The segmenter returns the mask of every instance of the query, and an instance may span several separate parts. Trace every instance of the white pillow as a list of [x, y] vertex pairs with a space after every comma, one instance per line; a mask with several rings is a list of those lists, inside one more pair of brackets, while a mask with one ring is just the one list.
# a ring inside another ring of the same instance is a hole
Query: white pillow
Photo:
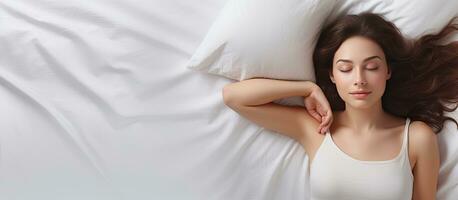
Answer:
[[449, 22], [449, 20], [458, 15], [458, 1], [454, 0], [437, 0], [433, 1], [429, 0], [417, 0], [413, 1], [409, 0], [374, 0], [370, 1], [364, 0], [340, 0], [336, 3], [335, 8], [328, 18], [329, 22], [340, 16], [347, 14], [358, 14], [362, 12], [370, 12], [382, 15], [385, 19], [394, 23], [398, 27], [405, 37], [412, 38], [418, 38], [426, 34], [437, 32]]
[[239, 81], [256, 77], [291, 80], [307, 80], [315, 82], [315, 77], [312, 59], [313, 51], [321, 29], [328, 16], [336, 3], [336, 0], [229, 0], [224, 7], [202, 42], [188, 63], [188, 68], [222, 76]]

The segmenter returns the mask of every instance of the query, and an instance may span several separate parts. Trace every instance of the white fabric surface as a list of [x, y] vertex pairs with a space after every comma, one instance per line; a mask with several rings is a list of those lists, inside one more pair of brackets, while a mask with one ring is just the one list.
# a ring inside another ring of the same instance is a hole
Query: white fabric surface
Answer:
[[256, 77], [265, 77], [279, 79], [316, 81], [312, 55], [322, 27], [336, 4], [336, 0], [229, 0], [218, 15], [204, 39], [190, 59], [187, 67], [240, 81]]
[[[224, 105], [221, 94], [221, 88], [232, 80], [186, 69], [185, 65], [205, 35], [226, 0], [99, 0], [89, 1], [67, 0], [1, 0], [0, 5], [0, 199], [15, 200], [113, 200], [124, 199], [147, 200], [156, 199], [167, 200], [184, 199], [188, 200], [309, 199], [307, 157], [298, 143], [286, 137], [263, 129], [246, 120]], [[438, 200], [452, 200], [458, 196], [458, 137], [454, 124], [448, 122], [439, 139], [441, 147], [441, 168]], [[424, 12], [430, 21], [439, 17], [435, 12]], [[456, 5], [453, 0], [436, 3], [449, 2]], [[412, 29], [407, 30], [412, 33], [417, 33]], [[428, 8], [419, 6], [419, 10]]]

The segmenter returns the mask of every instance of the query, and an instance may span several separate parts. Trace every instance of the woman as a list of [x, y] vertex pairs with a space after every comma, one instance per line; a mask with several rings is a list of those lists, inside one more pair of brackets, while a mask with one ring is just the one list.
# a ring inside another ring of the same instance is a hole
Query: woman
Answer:
[[[446, 119], [458, 124], [453, 118], [444, 116], [444, 111], [451, 112], [457, 108], [458, 92], [458, 41], [440, 46], [439, 41], [458, 28], [457, 24], [450, 23], [437, 34], [426, 35], [414, 41], [405, 40], [394, 24], [384, 20], [381, 16], [369, 13], [363, 13], [359, 15], [348, 15], [338, 19], [324, 28], [318, 40], [314, 55], [316, 83], [308, 81], [291, 81], [256, 78], [230, 84], [223, 88], [224, 103], [243, 116], [262, 126], [295, 139], [302, 145], [309, 157], [311, 192], [311, 199], [435, 199], [440, 161], [436, 133], [441, 131]], [[293, 96], [304, 96], [305, 109], [299, 106], [284, 106], [273, 103], [274, 100]], [[450, 108], [444, 103], [451, 103], [455, 108]]]

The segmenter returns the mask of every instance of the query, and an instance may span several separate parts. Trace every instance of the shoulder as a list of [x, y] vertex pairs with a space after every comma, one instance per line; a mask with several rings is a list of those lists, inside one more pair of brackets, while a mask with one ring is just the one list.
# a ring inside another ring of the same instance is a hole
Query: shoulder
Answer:
[[411, 141], [414, 142], [424, 143], [429, 141], [432, 139], [436, 138], [436, 135], [432, 128], [429, 125], [422, 121], [412, 121], [409, 127], [409, 132], [410, 132], [409, 136], [411, 137]]
[[414, 157], [417, 159], [423, 156], [427, 156], [433, 152], [436, 152], [437, 148], [437, 137], [435, 133], [431, 127], [427, 124], [425, 122], [419, 121], [412, 121], [409, 127], [409, 145], [413, 148], [408, 149], [412, 149]]
[[415, 163], [413, 167], [414, 184], [413, 185], [413, 192], [414, 200], [416, 196], [417, 197], [424, 197], [427, 199], [434, 199], [437, 189], [437, 183], [439, 175], [440, 163], [440, 157], [436, 134], [433, 131], [425, 122], [416, 121], [411, 124], [412, 125], [411, 138], [412, 144], [414, 147], [416, 156]]

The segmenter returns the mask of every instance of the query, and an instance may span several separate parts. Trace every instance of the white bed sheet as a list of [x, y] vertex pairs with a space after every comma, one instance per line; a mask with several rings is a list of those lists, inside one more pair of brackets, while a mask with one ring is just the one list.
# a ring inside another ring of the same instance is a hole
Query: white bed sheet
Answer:
[[[159, 199], [163, 200], [182, 199], [191, 200], [308, 199], [308, 158], [298, 143], [286, 137], [266, 130], [246, 120], [224, 105], [221, 94], [222, 87], [233, 80], [186, 69], [185, 65], [203, 38], [226, 0], [152, 0], [104, 0], [88, 1], [66, 0], [1, 0], [0, 5], [0, 199], [17, 200], [48, 200], [73, 199], [77, 200]], [[441, 169], [438, 199], [451, 200], [458, 196], [458, 138], [454, 124], [448, 122], [440, 136], [441, 154]], [[455, 111], [453, 117], [458, 119]]]

